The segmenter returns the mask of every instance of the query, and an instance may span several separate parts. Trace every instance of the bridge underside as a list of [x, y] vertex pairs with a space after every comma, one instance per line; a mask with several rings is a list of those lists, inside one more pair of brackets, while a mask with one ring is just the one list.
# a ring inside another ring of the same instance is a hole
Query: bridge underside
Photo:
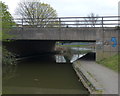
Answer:
[[[55, 44], [58, 40], [14, 40], [11, 42], [3, 42], [3, 45], [6, 46], [6, 47], [9, 51], [15, 53], [13, 54], [17, 54], [21, 57], [27, 56], [38, 55], [48, 53], [54, 52]], [[96, 42], [93, 40], [89, 41], [87, 40], [60, 40], [58, 41], [71, 42]]]
[[37, 55], [53, 52], [54, 51], [55, 43], [55, 41], [48, 41], [34, 40], [14, 40], [16, 41], [8, 42], [3, 42], [3, 45], [6, 46], [6, 47], [9, 51], [14, 53], [15, 54], [19, 55], [19, 57], [23, 57], [26, 56], [24, 57], [28, 56]]

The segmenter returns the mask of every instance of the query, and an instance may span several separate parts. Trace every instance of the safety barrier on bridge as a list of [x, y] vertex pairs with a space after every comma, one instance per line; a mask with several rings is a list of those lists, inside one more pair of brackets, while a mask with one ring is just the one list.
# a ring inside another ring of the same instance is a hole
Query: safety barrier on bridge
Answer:
[[16, 24], [17, 25], [13, 27], [68, 27], [66, 28], [71, 27], [115, 27], [120, 25], [120, 16], [100, 16], [98, 17], [68, 17], [52, 18], [15, 18], [14, 21]]

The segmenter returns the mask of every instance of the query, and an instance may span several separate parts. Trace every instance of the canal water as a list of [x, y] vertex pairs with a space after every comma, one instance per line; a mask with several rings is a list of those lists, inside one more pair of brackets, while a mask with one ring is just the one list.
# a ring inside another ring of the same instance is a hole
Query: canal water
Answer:
[[[89, 94], [87, 89], [84, 87], [82, 83], [78, 81], [78, 78], [73, 69], [71, 63], [61, 62], [57, 62], [59, 58], [59, 56], [50, 54], [48, 55], [39, 56], [25, 60], [19, 62], [14, 66], [7, 66], [11, 68], [7, 69], [5, 76], [4, 74], [3, 83], [3, 94]], [[58, 58], [57, 60], [55, 59]]]

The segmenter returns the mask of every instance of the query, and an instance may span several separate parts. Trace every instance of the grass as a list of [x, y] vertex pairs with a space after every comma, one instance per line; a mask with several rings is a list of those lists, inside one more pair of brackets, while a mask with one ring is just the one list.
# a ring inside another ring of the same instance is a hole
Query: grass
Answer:
[[120, 70], [120, 65], [118, 65], [118, 64], [120, 60], [120, 54], [118, 55], [118, 54], [111, 57], [98, 61], [97, 62], [97, 63], [105, 66], [117, 72], [119, 71], [120, 72], [119, 68]]
[[80, 47], [89, 46], [87, 45], [58, 45], [56, 46], [65, 47]]

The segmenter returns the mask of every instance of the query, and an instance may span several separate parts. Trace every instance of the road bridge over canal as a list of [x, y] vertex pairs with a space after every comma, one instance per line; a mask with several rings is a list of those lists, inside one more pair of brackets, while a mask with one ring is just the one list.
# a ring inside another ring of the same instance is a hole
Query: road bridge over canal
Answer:
[[39, 54], [43, 52], [49, 52], [54, 50], [54, 46], [56, 41], [71, 41], [76, 42], [74, 41], [92, 42], [96, 42], [96, 58], [99, 59], [105, 58], [115, 54], [117, 54], [120, 49], [120, 48], [118, 48], [119, 43], [118, 41], [118, 37], [120, 37], [120, 35], [118, 34], [120, 30], [119, 27], [115, 27], [119, 25], [118, 22], [119, 21], [118, 18], [120, 16], [108, 16], [104, 17], [94, 17], [94, 19], [90, 19], [90, 17], [69, 17], [55, 18], [51, 18], [48, 24], [45, 23], [47, 22], [38, 23], [36, 18], [34, 24], [28, 22], [30, 22], [29, 18], [15, 19], [15, 22], [18, 24], [12, 28], [13, 29], [9, 31], [9, 34], [13, 35], [13, 37], [9, 39], [14, 39], [15, 41], [7, 43], [8, 42], [3, 42], [4, 45], [8, 47], [9, 50], [19, 54], [22, 55], [33, 55], [37, 53]]

